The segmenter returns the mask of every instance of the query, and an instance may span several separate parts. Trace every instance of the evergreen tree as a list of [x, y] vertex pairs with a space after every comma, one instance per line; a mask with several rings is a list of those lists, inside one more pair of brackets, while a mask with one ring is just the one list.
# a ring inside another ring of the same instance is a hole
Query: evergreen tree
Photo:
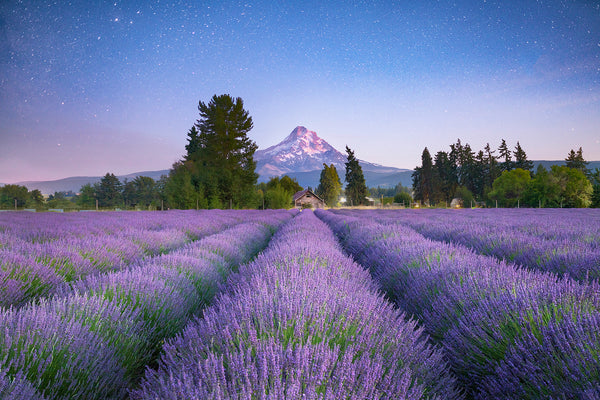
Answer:
[[474, 158], [473, 163], [470, 169], [470, 175], [471, 187], [475, 196], [480, 199], [483, 198], [484, 193], [485, 189], [485, 184], [487, 172], [487, 161], [484, 153], [481, 149]]
[[119, 179], [113, 173], [107, 173], [101, 180], [100, 182], [95, 185], [95, 190], [98, 201], [99, 207], [117, 207], [122, 205], [122, 185]]
[[199, 137], [199, 133], [197, 129], [196, 130], [196, 125], [193, 125], [191, 129], [187, 132], [187, 140], [188, 142], [185, 147], [186, 153], [185, 159], [188, 161], [192, 161], [196, 156], [196, 152], [200, 149], [201, 145]]
[[527, 159], [527, 156], [525, 152], [518, 141], [514, 153], [515, 161], [513, 165], [514, 168], [519, 168], [530, 171], [533, 169], [533, 162]]
[[151, 177], [143, 176], [136, 176], [132, 182], [133, 184], [135, 197], [134, 198], [136, 204], [145, 208], [157, 203], [158, 198], [158, 194], [156, 190], [156, 182]]
[[125, 207], [130, 207], [136, 204], [135, 196], [135, 188], [133, 182], [134, 181], [129, 181], [127, 178], [123, 181], [122, 186], [122, 197]]
[[513, 169], [512, 162], [512, 155], [510, 150], [509, 150], [505, 140], [503, 138], [501, 144], [498, 149], [499, 153], [498, 159], [501, 160], [500, 167], [501, 171], [509, 171]]
[[199, 102], [198, 108], [200, 116], [195, 125], [188, 133], [188, 141], [185, 160], [193, 163], [192, 181], [198, 192], [202, 191], [209, 200], [209, 207], [214, 208], [232, 205], [237, 208], [250, 206], [254, 199], [254, 189], [258, 176], [255, 172], [255, 163], [253, 156], [258, 146], [246, 136], [253, 126], [252, 119], [243, 107], [243, 102], [241, 98], [234, 99], [228, 95], [214, 95], [209, 103]]
[[492, 187], [493, 182], [499, 177], [502, 172], [495, 156], [494, 157], [495, 150], [491, 150], [491, 146], [487, 142], [484, 148], [484, 169], [483, 173], [484, 179], [484, 192], [489, 191]]
[[449, 157], [448, 152], [440, 151], [435, 155], [434, 168], [434, 172], [436, 185], [438, 186], [436, 190], [440, 195], [440, 200], [447, 202], [451, 201], [458, 186], [456, 171], [456, 167]]
[[76, 200], [76, 204], [83, 209], [94, 209], [96, 205], [96, 201], [97, 195], [94, 187], [90, 183], [83, 185], [80, 189], [80, 193]]
[[341, 191], [341, 182], [335, 166], [332, 163], [329, 167], [324, 162], [323, 169], [321, 172], [319, 185], [316, 190], [316, 194], [322, 198], [328, 206], [332, 207], [336, 205]]
[[588, 163], [583, 157], [581, 146], [577, 152], [571, 150], [565, 160], [566, 162], [566, 166], [569, 168], [577, 169], [587, 175], [590, 173], [587, 167]]
[[432, 158], [426, 146], [422, 153], [421, 160], [422, 158], [421, 167], [416, 168], [412, 175], [413, 181], [414, 199], [419, 200], [428, 205], [432, 200], [434, 185], [433, 165]]
[[460, 141], [456, 145], [458, 160], [458, 164], [457, 173], [459, 185], [468, 189], [472, 194], [477, 196], [482, 193], [481, 183], [481, 173], [482, 175], [481, 167], [474, 153], [469, 144], [465, 144], [464, 146], [460, 146]]
[[345, 179], [347, 184], [345, 190], [347, 201], [352, 205], [364, 205], [368, 203], [367, 198], [368, 193], [363, 172], [358, 160], [354, 157], [354, 152], [346, 145], [347, 161], [345, 164], [346, 170]]

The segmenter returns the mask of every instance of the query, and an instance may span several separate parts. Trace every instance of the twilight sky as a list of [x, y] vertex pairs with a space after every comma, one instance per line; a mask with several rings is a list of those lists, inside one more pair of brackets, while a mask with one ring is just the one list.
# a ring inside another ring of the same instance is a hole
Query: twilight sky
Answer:
[[198, 101], [208, 102], [215, 93], [242, 97], [255, 125], [249, 136], [262, 148], [278, 143], [298, 125], [304, 125], [341, 151], [348, 144], [360, 159], [403, 168], [419, 166], [421, 152], [426, 145], [432, 153], [447, 149], [459, 138], [479, 151], [488, 142], [496, 149], [503, 137], [513, 149], [518, 140], [531, 159], [564, 159], [570, 149], [582, 148], [586, 160], [600, 160], [600, 3], [596, 1], [551, 0], [405, 1], [89, 1], [1, 0], [0, 5], [0, 183], [58, 179], [70, 176], [117, 174], [166, 169], [183, 156], [187, 132], [198, 117]]

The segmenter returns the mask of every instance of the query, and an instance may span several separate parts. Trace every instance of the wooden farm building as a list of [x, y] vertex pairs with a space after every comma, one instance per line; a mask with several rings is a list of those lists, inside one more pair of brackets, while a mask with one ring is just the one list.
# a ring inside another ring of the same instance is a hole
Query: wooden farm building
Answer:
[[309, 188], [298, 192], [294, 194], [293, 198], [294, 202], [294, 206], [297, 208], [323, 208], [327, 205], [324, 200], [318, 196]]

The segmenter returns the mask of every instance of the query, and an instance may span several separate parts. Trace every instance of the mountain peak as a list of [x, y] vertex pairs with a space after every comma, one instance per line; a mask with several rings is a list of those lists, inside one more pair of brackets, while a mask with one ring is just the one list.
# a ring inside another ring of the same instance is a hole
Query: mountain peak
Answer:
[[[323, 169], [323, 164], [335, 165], [339, 174], [344, 170], [347, 157], [324, 140], [318, 136], [316, 132], [310, 130], [303, 126], [297, 126], [282, 142], [263, 150], [257, 150], [254, 155], [259, 175], [266, 178], [291, 173], [315, 171]], [[398, 168], [385, 167], [359, 160], [364, 170], [370, 170], [392, 172], [400, 171]]]
[[254, 157], [257, 163], [257, 172], [261, 175], [273, 176], [282, 174], [293, 171], [310, 171], [322, 168], [323, 163], [339, 165], [345, 161], [345, 157], [328, 143], [318, 136], [316, 132], [310, 130], [303, 126], [297, 126], [283, 141], [264, 150], [257, 150]]

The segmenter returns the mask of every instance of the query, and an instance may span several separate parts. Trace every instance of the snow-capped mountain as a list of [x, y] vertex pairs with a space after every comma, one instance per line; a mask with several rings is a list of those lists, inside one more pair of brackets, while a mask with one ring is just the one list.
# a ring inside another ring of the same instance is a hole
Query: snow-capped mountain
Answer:
[[[257, 150], [254, 155], [257, 166], [256, 170], [262, 179], [274, 176], [279, 176], [285, 174], [322, 170], [324, 163], [328, 165], [334, 164], [340, 176], [343, 176], [347, 155], [337, 150], [314, 132], [302, 126], [298, 126], [280, 143], [263, 150]], [[384, 166], [359, 160], [364, 172], [397, 173], [407, 170]]]

